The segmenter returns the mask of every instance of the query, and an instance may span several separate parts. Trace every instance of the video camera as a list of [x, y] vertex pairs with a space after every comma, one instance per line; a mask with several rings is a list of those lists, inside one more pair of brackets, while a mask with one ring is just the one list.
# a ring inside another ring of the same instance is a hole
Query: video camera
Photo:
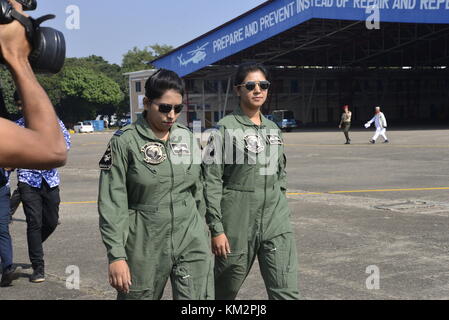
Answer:
[[[51, 73], [56, 74], [62, 69], [65, 59], [66, 48], [65, 39], [62, 32], [55, 29], [47, 27], [41, 27], [40, 24], [47, 20], [55, 18], [55, 15], [46, 15], [37, 19], [24, 16], [15, 10], [7, 0], [0, 0], [0, 24], [7, 24], [15, 20], [19, 21], [25, 28], [27, 37], [32, 46], [32, 51], [29, 57], [30, 64], [35, 72]], [[22, 5], [25, 11], [35, 10], [37, 6], [36, 0], [15, 0]], [[0, 56], [0, 62], [4, 64], [4, 59]]]

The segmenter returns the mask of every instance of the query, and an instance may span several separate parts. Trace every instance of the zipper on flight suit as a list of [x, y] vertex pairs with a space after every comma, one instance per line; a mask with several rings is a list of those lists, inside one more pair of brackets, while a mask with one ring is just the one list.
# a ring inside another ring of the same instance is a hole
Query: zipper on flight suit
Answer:
[[[259, 231], [261, 238], [263, 234], [263, 225], [265, 208], [266, 204], [267, 192], [267, 176], [265, 171], [264, 180], [264, 198], [261, 216], [261, 220], [259, 228]], [[256, 124], [255, 128], [256, 127], [258, 135], [262, 138], [263, 141], [266, 141], [265, 137], [264, 137], [260, 131], [262, 125], [258, 126]], [[266, 158], [266, 153], [267, 151], [265, 147], [264, 152], [265, 152], [265, 156]], [[260, 173], [260, 167], [259, 169], [259, 175]]]
[[166, 147], [167, 153], [167, 157], [169, 161], [170, 165], [171, 173], [170, 204], [171, 220], [171, 234], [170, 236], [172, 253], [171, 255], [172, 261], [175, 265], [176, 259], [175, 260], [174, 244], [173, 236], [174, 230], [174, 215], [173, 200], [173, 196], [172, 192], [174, 187], [174, 173], [173, 166], [171, 160], [170, 154], [171, 150], [171, 145], [168, 140], [168, 142]]

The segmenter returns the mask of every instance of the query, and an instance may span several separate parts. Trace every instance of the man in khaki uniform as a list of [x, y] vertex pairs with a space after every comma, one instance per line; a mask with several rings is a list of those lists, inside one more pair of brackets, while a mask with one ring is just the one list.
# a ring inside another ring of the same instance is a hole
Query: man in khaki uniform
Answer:
[[349, 137], [349, 131], [351, 124], [352, 113], [353, 112], [349, 111], [349, 106], [347, 105], [346, 104], [343, 108], [343, 112], [341, 118], [340, 125], [339, 123], [339, 128], [342, 129], [346, 139], [346, 143], [344, 144], [350, 144], [351, 140]]

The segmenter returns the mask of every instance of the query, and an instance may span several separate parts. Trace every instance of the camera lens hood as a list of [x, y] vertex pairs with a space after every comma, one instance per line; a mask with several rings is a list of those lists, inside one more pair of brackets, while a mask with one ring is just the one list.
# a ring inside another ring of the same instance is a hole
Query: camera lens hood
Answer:
[[39, 27], [34, 34], [34, 43], [33, 50], [29, 58], [35, 72], [58, 73], [62, 68], [64, 64], [66, 52], [66, 45], [63, 33], [55, 29], [48, 27]]

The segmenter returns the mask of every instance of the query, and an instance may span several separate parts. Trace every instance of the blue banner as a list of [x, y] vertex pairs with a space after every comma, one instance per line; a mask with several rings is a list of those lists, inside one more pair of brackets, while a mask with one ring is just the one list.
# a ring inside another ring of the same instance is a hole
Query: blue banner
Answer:
[[236, 21], [206, 36], [200, 38], [189, 45], [173, 51], [169, 54], [152, 62], [155, 66], [172, 70], [183, 76], [187, 75], [274, 36], [313, 18], [364, 21], [368, 23], [373, 21], [386, 22], [421, 23], [432, 23], [445, 24], [449, 23], [449, 0], [293, 0], [276, 0], [265, 5]]

